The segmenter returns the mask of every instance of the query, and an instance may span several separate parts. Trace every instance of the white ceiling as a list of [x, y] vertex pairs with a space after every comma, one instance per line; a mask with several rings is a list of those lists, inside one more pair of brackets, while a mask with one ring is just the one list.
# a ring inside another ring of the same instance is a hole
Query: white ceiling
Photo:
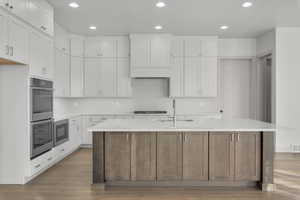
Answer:
[[[244, 8], [240, 6], [244, 0], [164, 0], [168, 6], [164, 8], [156, 8], [155, 3], [159, 0], [48, 0], [55, 8], [55, 19], [57, 23], [63, 26], [73, 33], [87, 35], [98, 35], [102, 34], [111, 35], [121, 35], [131, 33], [141, 33], [164, 32], [181, 35], [218, 35], [221, 37], [253, 37], [263, 33], [277, 26], [300, 26], [300, 0], [252, 0], [254, 6], [250, 8]], [[80, 8], [75, 9], [68, 6], [69, 3], [74, 1], [80, 4]], [[159, 24], [165, 28], [159, 31], [154, 30], [153, 27]], [[220, 30], [219, 27], [225, 24], [231, 27], [225, 31]], [[91, 25], [97, 26], [97, 30], [93, 31], [87, 28]]]

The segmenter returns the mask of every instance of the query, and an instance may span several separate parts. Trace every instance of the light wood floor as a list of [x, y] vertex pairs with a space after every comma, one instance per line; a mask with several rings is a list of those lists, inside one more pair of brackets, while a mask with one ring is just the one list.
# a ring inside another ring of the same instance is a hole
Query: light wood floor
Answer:
[[239, 200], [281, 200], [300, 199], [300, 156], [293, 156], [289, 154], [281, 154], [276, 156], [276, 162], [275, 179], [278, 189], [274, 192], [270, 193], [262, 192], [256, 189], [233, 189], [183, 188], [109, 188], [105, 191], [98, 188], [94, 188], [90, 185], [91, 179], [91, 150], [83, 149], [76, 152], [40, 176], [29, 184], [22, 186], [0, 186], [0, 200]]

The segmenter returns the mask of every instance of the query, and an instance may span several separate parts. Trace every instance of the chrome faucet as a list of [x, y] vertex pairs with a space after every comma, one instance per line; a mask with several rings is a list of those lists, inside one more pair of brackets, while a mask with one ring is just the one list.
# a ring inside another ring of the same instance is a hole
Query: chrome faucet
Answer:
[[175, 128], [176, 126], [176, 120], [177, 122], [176, 115], [176, 100], [174, 97], [173, 102], [173, 124]]

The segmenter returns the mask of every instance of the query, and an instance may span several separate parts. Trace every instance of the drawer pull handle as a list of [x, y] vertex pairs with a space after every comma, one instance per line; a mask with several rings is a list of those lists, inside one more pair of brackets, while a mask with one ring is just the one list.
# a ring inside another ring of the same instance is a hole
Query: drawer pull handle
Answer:
[[66, 150], [62, 149], [61, 152], [64, 152]]
[[10, 48], [7, 44], [6, 46], [6, 55], [9, 55], [10, 51]]

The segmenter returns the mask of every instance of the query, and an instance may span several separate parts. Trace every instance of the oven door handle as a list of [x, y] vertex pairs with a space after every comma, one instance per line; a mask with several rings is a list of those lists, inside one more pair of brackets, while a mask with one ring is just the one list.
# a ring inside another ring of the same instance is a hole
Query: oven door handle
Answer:
[[41, 90], [54, 91], [54, 89], [53, 88], [49, 88], [35, 87], [31, 87], [32, 90]]
[[50, 120], [45, 120], [36, 122], [32, 122], [31, 125], [36, 125], [46, 123], [48, 122], [52, 123], [55, 121], [52, 119], [48, 119]]

